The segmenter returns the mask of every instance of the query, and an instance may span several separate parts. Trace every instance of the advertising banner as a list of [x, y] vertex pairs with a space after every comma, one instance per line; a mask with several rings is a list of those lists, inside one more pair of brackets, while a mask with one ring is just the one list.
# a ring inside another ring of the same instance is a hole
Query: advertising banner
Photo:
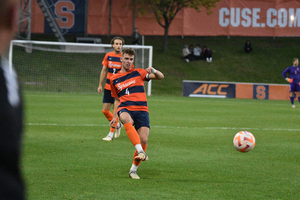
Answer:
[[[300, 0], [222, 0], [215, 5], [211, 10], [211, 14], [207, 14], [205, 7], [199, 12], [192, 8], [184, 8], [177, 13], [170, 26], [168, 34], [171, 36], [267, 36], [271, 37], [300, 36]], [[116, 1], [106, 0], [88, 0], [87, 16], [84, 20], [85, 5], [85, 1], [79, 0], [53, 0], [54, 3], [53, 10], [59, 23], [71, 33], [82, 33], [84, 30], [84, 21], [87, 20], [87, 34], [94, 35], [112, 35], [129, 36], [132, 34], [133, 26], [137, 27], [141, 35], [164, 35], [164, 28], [160, 26], [154, 15], [150, 13], [146, 15], [137, 14], [135, 20], [133, 20], [133, 11], [132, 4], [127, 0], [120, 0]], [[51, 30], [45, 21], [40, 19], [44, 17], [36, 1], [32, 1], [31, 21], [32, 27], [32, 33], [50, 33]]]
[[183, 96], [194, 97], [203, 97], [224, 98], [235, 98], [235, 85], [234, 83], [220, 82], [197, 81], [192, 81], [184, 80], [183, 83]]
[[[217, 3], [215, 7], [211, 9], [212, 13], [208, 15], [205, 7], [199, 12], [192, 8], [185, 8], [178, 12], [172, 22], [169, 28], [169, 35], [172, 36], [258, 36], [300, 36], [300, 1], [294, 0], [223, 0]], [[96, 0], [89, 0], [89, 9], [88, 34], [108, 34], [110, 24], [110, 34], [115, 35], [132, 35], [133, 17], [132, 11], [127, 0], [121, 0], [116, 3], [114, 1], [111, 5], [109, 0], [104, 0], [100, 3]], [[135, 25], [142, 35], [164, 35], [164, 29], [158, 23], [154, 15], [150, 14], [144, 16], [139, 14], [135, 21]], [[111, 20], [109, 23], [109, 11], [111, 7]], [[94, 25], [98, 23], [98, 27]]]
[[224, 98], [230, 98], [249, 99], [282, 100], [289, 100], [289, 85], [283, 84], [271, 84], [249, 83], [222, 82], [199, 81], [195, 81], [185, 80], [183, 82], [183, 96], [192, 97], [201, 97]]
[[[53, 2], [53, 6], [51, 8], [59, 25], [63, 31], [64, 32], [70, 33], [83, 34], [84, 33], [85, 11], [85, 1], [77, 0], [53, 0], [48, 2], [50, 6]], [[44, 32], [47, 33], [52, 33], [52, 31], [47, 21], [45, 20]]]

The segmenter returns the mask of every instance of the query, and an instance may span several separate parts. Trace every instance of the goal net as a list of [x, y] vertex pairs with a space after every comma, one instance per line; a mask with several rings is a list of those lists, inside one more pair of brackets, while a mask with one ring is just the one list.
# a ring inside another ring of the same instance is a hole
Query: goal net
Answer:
[[[8, 54], [8, 59], [10, 64], [13, 65], [17, 72], [22, 86], [23, 91], [52, 92], [63, 92], [86, 93], [96, 93], [99, 85], [99, 79], [102, 66], [102, 60], [107, 52], [114, 51], [110, 44], [97, 44], [58, 42], [30, 41], [18, 40], [12, 40]], [[133, 48], [136, 52], [135, 60], [134, 64], [135, 68], [147, 68], [152, 66], [152, 54], [153, 50], [152, 46], [128, 45], [123, 46]], [[146, 85], [147, 91], [147, 95], [151, 96], [151, 81]]]

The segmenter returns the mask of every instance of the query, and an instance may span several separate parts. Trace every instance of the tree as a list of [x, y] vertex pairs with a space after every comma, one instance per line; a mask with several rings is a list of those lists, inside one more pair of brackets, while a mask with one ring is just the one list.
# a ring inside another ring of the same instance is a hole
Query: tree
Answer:
[[205, 8], [208, 14], [212, 13], [211, 8], [216, 6], [214, 5], [221, 0], [140, 0], [135, 2], [137, 7], [137, 11], [142, 14], [146, 14], [150, 12], [154, 14], [159, 25], [163, 27], [164, 29], [164, 38], [163, 49], [165, 52], [168, 48], [168, 36], [169, 28], [173, 20], [178, 12], [184, 8], [194, 8], [196, 11], [201, 12], [201, 8]]

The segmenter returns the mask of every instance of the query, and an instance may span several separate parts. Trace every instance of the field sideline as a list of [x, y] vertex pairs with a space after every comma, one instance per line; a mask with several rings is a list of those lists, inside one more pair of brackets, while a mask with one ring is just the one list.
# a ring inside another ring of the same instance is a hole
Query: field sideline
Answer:
[[[22, 166], [28, 192], [28, 199], [32, 200], [59, 199], [151, 199], [300, 199], [299, 189], [300, 185], [300, 126], [299, 121], [300, 103], [293, 109], [288, 101], [223, 99], [176, 97], [172, 96], [154, 96], [148, 97], [148, 103], [150, 114], [151, 128], [147, 153], [150, 160], [141, 164], [138, 170], [139, 180], [131, 180], [128, 176], [128, 172], [131, 165], [134, 149], [123, 128], [119, 138], [109, 142], [101, 141], [107, 134], [109, 129], [108, 122], [102, 114], [102, 95], [88, 94], [33, 93], [27, 91], [24, 95], [25, 109], [25, 132], [24, 137]], [[253, 133], [256, 138], [256, 146], [250, 153], [241, 153], [235, 150], [232, 143], [234, 135], [241, 130], [247, 130]]]

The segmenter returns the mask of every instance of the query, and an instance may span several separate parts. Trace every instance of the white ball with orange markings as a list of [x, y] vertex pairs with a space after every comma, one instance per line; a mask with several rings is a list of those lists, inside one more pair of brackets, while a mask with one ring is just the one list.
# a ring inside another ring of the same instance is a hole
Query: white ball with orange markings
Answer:
[[247, 131], [240, 131], [234, 136], [233, 143], [236, 150], [244, 153], [248, 152], [254, 148], [256, 142], [255, 139], [254, 135], [251, 132]]

